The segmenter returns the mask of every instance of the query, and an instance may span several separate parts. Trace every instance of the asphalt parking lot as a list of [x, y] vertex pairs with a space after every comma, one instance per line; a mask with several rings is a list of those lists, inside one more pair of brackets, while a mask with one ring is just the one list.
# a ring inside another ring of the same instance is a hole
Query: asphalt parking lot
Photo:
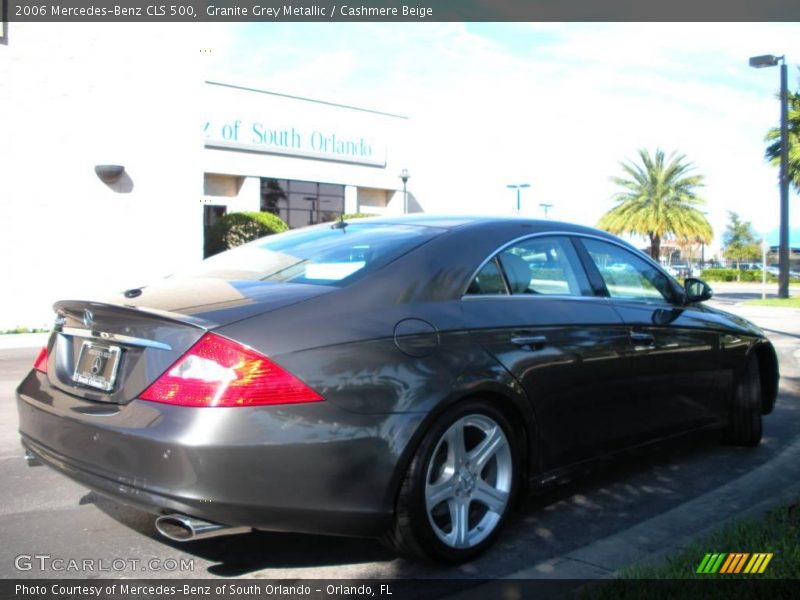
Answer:
[[783, 374], [781, 393], [774, 413], [764, 420], [764, 442], [755, 450], [725, 447], [715, 435], [696, 436], [601, 466], [584, 477], [528, 498], [517, 512], [496, 546], [480, 559], [457, 568], [428, 567], [399, 559], [373, 540], [259, 532], [181, 544], [159, 538], [149, 515], [104, 500], [47, 468], [27, 468], [18, 440], [14, 388], [30, 366], [39, 348], [0, 348], [0, 517], [0, 578], [96, 577], [173, 578], [251, 577], [273, 579], [322, 578], [499, 578], [513, 576], [587, 578], [602, 577], [643, 557], [655, 557], [674, 549], [713, 526], [740, 515], [760, 511], [774, 502], [800, 497], [800, 370], [800, 310], [740, 306], [736, 291], [719, 291], [713, 304], [744, 314], [764, 328], [778, 350]]

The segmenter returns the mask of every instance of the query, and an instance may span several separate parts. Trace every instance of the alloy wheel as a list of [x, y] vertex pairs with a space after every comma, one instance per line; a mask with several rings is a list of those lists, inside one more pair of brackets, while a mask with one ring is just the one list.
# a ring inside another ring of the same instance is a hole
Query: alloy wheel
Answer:
[[496, 529], [508, 505], [514, 476], [511, 448], [503, 428], [491, 417], [481, 414], [470, 414], [455, 421], [442, 435], [435, 448], [428, 465], [425, 487], [425, 504], [428, 520], [439, 540], [453, 549], [467, 549], [478, 545]]

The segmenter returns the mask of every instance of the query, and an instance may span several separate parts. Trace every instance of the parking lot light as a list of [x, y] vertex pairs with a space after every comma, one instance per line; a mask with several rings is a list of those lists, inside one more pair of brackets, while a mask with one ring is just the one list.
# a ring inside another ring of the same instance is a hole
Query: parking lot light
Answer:
[[531, 184], [525, 183], [519, 184], [507, 184], [508, 189], [516, 189], [516, 214], [520, 215], [521, 209], [521, 201], [520, 190], [523, 188], [529, 188]]
[[778, 298], [789, 298], [789, 238], [788, 167], [788, 109], [787, 86], [787, 67], [785, 56], [767, 55], [762, 55], [749, 58], [749, 65], [754, 68], [762, 68], [775, 66], [780, 64], [780, 78], [781, 82], [780, 97], [781, 122], [780, 127], [781, 150], [780, 159], [780, 216]]

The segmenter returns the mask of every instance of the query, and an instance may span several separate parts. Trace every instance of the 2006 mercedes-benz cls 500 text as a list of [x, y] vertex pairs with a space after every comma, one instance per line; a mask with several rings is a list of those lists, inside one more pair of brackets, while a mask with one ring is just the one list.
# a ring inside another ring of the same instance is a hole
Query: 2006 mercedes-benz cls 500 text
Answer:
[[48, 343], [17, 390], [20, 430], [28, 461], [45, 463], [99, 493], [156, 514], [158, 531], [174, 540], [188, 540], [255, 529], [383, 537], [403, 554], [451, 563], [469, 560], [493, 543], [519, 494], [596, 458], [693, 430], [719, 428], [731, 443], [754, 447], [761, 439], [762, 416], [774, 409], [779, 377], [775, 351], [760, 329], [745, 320], [703, 304], [712, 294], [705, 282], [689, 278], [682, 287], [642, 252], [604, 232], [565, 223], [507, 218], [410, 216], [339, 221], [266, 237], [207, 259], [192, 270], [98, 301], [65, 300], [55, 304], [56, 322]]

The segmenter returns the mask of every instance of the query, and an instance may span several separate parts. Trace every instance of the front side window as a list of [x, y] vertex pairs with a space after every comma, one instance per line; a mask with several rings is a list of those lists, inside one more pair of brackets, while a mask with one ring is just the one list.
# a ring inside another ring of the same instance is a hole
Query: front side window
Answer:
[[573, 247], [568, 240], [557, 237], [538, 237], [524, 240], [501, 251], [484, 266], [470, 285], [467, 293], [481, 295], [506, 293], [536, 295], [591, 295], [591, 289]]
[[253, 280], [334, 285], [344, 282], [356, 274], [379, 268], [405, 253], [442, 233], [441, 229], [422, 226], [356, 223], [350, 222], [343, 226], [337, 223], [305, 228], [268, 236], [216, 255], [200, 263], [196, 268], [177, 275], [185, 276], [222, 278], [228, 280]]
[[632, 253], [616, 245], [591, 239], [583, 239], [582, 242], [603, 279], [609, 294], [613, 298], [617, 298], [650, 301], [669, 301], [673, 296], [672, 287], [667, 277], [660, 271], [648, 262]]

